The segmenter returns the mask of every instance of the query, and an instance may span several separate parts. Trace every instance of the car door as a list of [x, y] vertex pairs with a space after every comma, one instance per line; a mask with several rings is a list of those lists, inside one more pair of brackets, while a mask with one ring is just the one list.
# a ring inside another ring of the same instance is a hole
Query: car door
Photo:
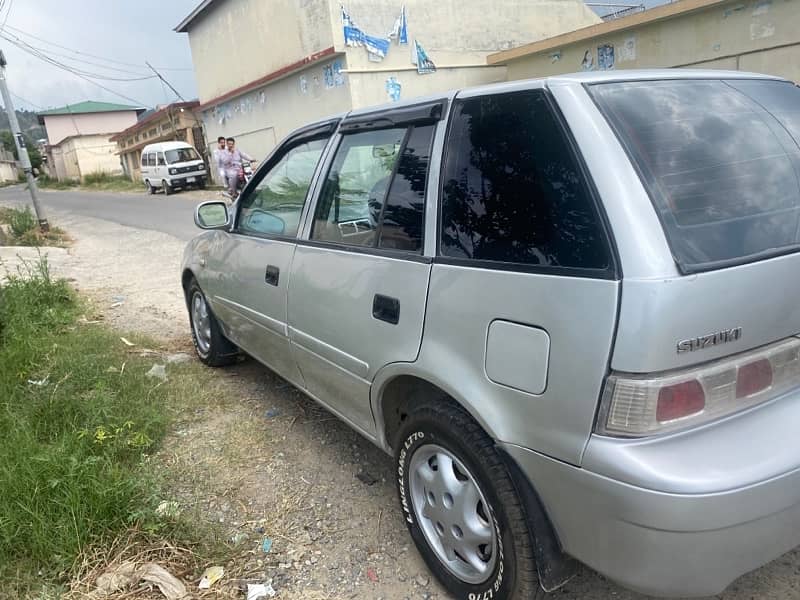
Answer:
[[594, 423], [595, 409], [607, 371], [614, 338], [620, 288], [613, 249], [597, 197], [549, 93], [537, 82], [528, 82], [506, 91], [477, 90], [459, 93], [453, 103], [442, 169], [439, 221], [436, 228], [438, 251], [431, 278], [425, 334], [417, 368], [435, 384], [458, 395], [500, 440], [522, 445], [562, 460], [578, 463]]
[[210, 268], [219, 275], [212, 303], [230, 338], [245, 351], [297, 385], [303, 384], [289, 348], [286, 307], [290, 271], [296, 240], [310, 186], [319, 161], [335, 126], [334, 122], [303, 131], [289, 139], [277, 150], [242, 193], [232, 231], [217, 237], [213, 254], [216, 262]]
[[397, 122], [392, 113], [372, 115], [359, 123], [344, 120], [326, 165], [314, 209], [295, 252], [289, 291], [289, 332], [292, 350], [309, 393], [368, 435], [375, 431], [369, 402], [370, 383], [378, 370], [388, 363], [416, 360], [421, 339], [431, 261], [423, 255], [423, 219], [428, 167], [437, 119], [431, 119], [431, 106], [419, 111], [420, 121], [409, 115], [410, 122]]
[[153, 182], [154, 179], [152, 173], [151, 168], [148, 161], [149, 157], [149, 153], [143, 152], [141, 155], [141, 174], [144, 180]]
[[156, 156], [156, 161], [155, 176], [159, 182], [165, 179], [169, 184], [170, 179], [164, 153], [165, 152], [159, 151]]

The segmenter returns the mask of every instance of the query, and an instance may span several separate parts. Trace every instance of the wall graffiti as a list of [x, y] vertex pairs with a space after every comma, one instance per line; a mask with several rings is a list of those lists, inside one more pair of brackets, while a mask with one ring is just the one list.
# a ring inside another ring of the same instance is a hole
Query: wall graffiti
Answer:
[[615, 61], [615, 55], [614, 46], [611, 44], [605, 44], [597, 47], [597, 65], [599, 70], [610, 70], [614, 69]]
[[594, 70], [594, 58], [593, 53], [591, 49], [585, 51], [583, 58], [581, 62], [581, 67], [583, 71], [589, 71]]
[[400, 82], [396, 79], [398, 78], [392, 76], [392, 77], [387, 78], [386, 82], [385, 87], [389, 100], [393, 102], [396, 102], [400, 100], [402, 87]]

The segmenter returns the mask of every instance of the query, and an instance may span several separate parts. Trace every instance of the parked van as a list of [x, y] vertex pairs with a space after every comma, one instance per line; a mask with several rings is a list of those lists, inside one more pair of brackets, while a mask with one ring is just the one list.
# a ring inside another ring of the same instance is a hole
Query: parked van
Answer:
[[147, 187], [148, 193], [153, 194], [160, 190], [168, 196], [176, 188], [186, 188], [192, 186], [203, 189], [207, 185], [208, 175], [204, 162], [196, 150], [188, 143], [176, 141], [149, 144], [143, 148], [141, 158], [141, 177]]
[[232, 209], [222, 202], [203, 203], [194, 219], [206, 231], [188, 244], [181, 272], [196, 353], [209, 366], [225, 365], [241, 351], [266, 364], [392, 456], [401, 515], [429, 568], [458, 600], [530, 598], [563, 585], [574, 573], [575, 558], [633, 591], [662, 596], [714, 596], [739, 576], [800, 546], [800, 88], [785, 80], [743, 72], [677, 70], [592, 72], [492, 85], [348, 114], [309, 125], [291, 134], [260, 167]]

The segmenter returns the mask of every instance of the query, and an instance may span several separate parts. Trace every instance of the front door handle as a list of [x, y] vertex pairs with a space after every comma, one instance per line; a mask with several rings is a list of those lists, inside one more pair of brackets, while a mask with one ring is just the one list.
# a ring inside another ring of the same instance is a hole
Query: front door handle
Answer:
[[271, 265], [267, 265], [266, 269], [265, 278], [266, 283], [274, 286], [278, 286], [279, 282], [279, 276], [280, 270], [277, 266]]
[[380, 320], [393, 324], [398, 324], [400, 313], [400, 304], [399, 299], [379, 294], [375, 294], [373, 301], [372, 314], [374, 318]]

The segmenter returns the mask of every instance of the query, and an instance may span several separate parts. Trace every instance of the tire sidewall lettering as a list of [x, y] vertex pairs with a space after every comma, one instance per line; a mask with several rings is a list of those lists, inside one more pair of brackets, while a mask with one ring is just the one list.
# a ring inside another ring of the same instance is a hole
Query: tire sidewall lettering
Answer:
[[[408, 472], [410, 460], [416, 449], [426, 441], [434, 443], [436, 436], [421, 430], [416, 430], [405, 438], [399, 448], [397, 456], [397, 468], [396, 473], [401, 506], [404, 518], [409, 526], [415, 529], [419, 528], [411, 503], [408, 478], [412, 475]], [[461, 597], [465, 600], [494, 600], [508, 597], [508, 591], [503, 589], [507, 579], [507, 571], [505, 563], [505, 550], [501, 528], [494, 507], [490, 505], [489, 509], [492, 522], [498, 542], [498, 564], [493, 579], [481, 585], [479, 591], [464, 591]], [[473, 590], [478, 586], [470, 586]]]

